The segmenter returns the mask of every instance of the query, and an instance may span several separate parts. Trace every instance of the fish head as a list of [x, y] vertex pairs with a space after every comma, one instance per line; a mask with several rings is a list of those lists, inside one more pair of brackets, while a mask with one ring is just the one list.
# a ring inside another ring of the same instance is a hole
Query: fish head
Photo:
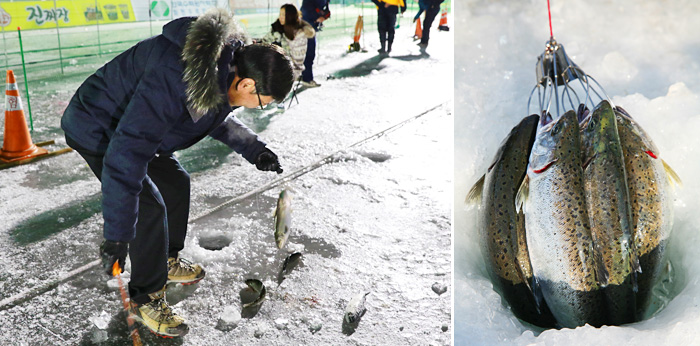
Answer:
[[644, 130], [623, 108], [616, 106], [614, 112], [616, 119], [616, 125], [621, 136], [628, 134], [632, 135], [638, 142], [639, 150], [646, 153], [653, 158], [657, 158], [659, 154], [659, 151], [649, 135]]
[[598, 154], [606, 150], [607, 145], [610, 140], [617, 137], [617, 130], [615, 114], [611, 105], [607, 100], [603, 100], [596, 108], [581, 121], [579, 125], [581, 134], [581, 145], [583, 149], [584, 162]]
[[522, 119], [501, 142], [498, 150], [487, 170], [488, 173], [495, 167], [497, 163], [503, 161], [505, 157], [509, 156], [509, 153], [518, 155], [522, 153], [526, 159], [529, 154], [540, 117], [537, 114], [533, 114]]
[[284, 189], [280, 192], [279, 196], [277, 206], [278, 211], [281, 212], [282, 209], [284, 209], [288, 208], [291, 204], [293, 196], [290, 190], [288, 189]]
[[579, 143], [579, 129], [576, 111], [570, 110], [555, 120], [551, 120], [551, 116], [545, 115], [541, 117], [536, 136], [530, 156], [529, 167], [535, 173], [541, 173], [554, 163], [567, 155], [571, 155], [572, 147], [578, 147]]

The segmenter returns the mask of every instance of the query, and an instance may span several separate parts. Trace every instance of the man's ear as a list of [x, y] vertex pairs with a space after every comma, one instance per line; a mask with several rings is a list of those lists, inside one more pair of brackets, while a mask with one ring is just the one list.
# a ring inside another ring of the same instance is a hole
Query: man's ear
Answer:
[[251, 78], [243, 78], [239, 83], [238, 89], [243, 88], [244, 91], [254, 92], [255, 90], [255, 81]]

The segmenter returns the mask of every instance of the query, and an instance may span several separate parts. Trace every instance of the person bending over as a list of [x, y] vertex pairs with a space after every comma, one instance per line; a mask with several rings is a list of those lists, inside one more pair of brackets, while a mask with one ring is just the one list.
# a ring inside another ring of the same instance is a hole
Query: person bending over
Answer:
[[180, 257], [187, 231], [190, 202], [190, 177], [174, 155], [175, 151], [190, 147], [208, 135], [226, 144], [260, 170], [282, 172], [278, 158], [259, 137], [230, 113], [236, 107], [259, 108], [274, 100], [283, 100], [293, 85], [292, 64], [279, 47], [261, 44], [244, 46], [242, 32], [234, 23], [230, 13], [220, 9], [213, 9], [199, 17], [184, 17], [173, 20], [163, 27], [163, 33], [138, 43], [101, 67], [79, 87], [62, 116], [61, 126], [65, 133], [67, 144], [80, 154], [101, 182], [104, 225], [104, 238], [99, 251], [104, 269], [111, 275], [111, 268], [116, 261], [122, 269], [128, 253], [131, 263], [131, 277], [128, 288], [131, 304], [130, 315], [158, 335], [168, 337], [183, 336], [189, 331], [184, 319], [173, 312], [165, 299], [165, 288], [168, 283], [192, 284], [204, 278], [205, 272], [201, 266]]

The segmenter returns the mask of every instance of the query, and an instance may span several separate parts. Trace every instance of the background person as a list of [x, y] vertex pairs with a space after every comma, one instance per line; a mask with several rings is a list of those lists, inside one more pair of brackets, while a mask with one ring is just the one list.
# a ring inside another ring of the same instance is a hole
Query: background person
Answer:
[[425, 51], [428, 45], [429, 39], [430, 28], [436, 16], [440, 10], [440, 4], [445, 0], [425, 0], [425, 17], [424, 24], [422, 30], [422, 37], [420, 43], [418, 44], [422, 52], [426, 52]]
[[381, 48], [377, 51], [381, 54], [387, 54], [391, 52], [395, 34], [396, 17], [400, 9], [402, 13], [406, 11], [406, 6], [404, 0], [371, 0], [377, 6], [378, 14], [377, 24], [379, 35]]
[[[312, 25], [316, 32], [318, 32], [324, 21], [330, 18], [331, 14], [329, 7], [329, 0], [303, 0], [301, 8], [302, 15], [302, 19]], [[307, 49], [304, 64], [305, 68], [302, 74], [302, 83], [308, 87], [317, 87], [321, 85], [314, 80], [313, 69], [313, 63], [315, 58], [317, 38], [316, 36], [307, 40]]]
[[301, 14], [293, 4], [286, 4], [281, 6], [278, 20], [271, 24], [271, 30], [262, 40], [264, 43], [277, 44], [281, 46], [291, 59], [294, 65], [294, 75], [296, 81], [304, 69], [304, 62], [306, 55], [308, 40], [315, 37], [315, 29], [307, 22], [301, 18]]
[[254, 108], [285, 97], [293, 83], [292, 65], [280, 47], [269, 45], [243, 46], [242, 35], [228, 12], [216, 8], [199, 17], [185, 17], [174, 20], [163, 26], [163, 33], [140, 42], [100, 68], [81, 85], [71, 100], [60, 121], [67, 143], [83, 157], [102, 184], [104, 228], [104, 240], [99, 249], [104, 269], [111, 275], [111, 266], [117, 261], [122, 269], [128, 252], [131, 263], [129, 290], [131, 304], [130, 315], [158, 335], [168, 337], [183, 336], [189, 331], [184, 319], [173, 312], [165, 299], [165, 285], [172, 282], [187, 284], [198, 282], [205, 276], [204, 268], [178, 257], [186, 236], [190, 201], [190, 177], [172, 153], [193, 145], [208, 135], [225, 143], [260, 170], [282, 172], [278, 159], [260, 138], [231, 114], [231, 110], [240, 106]]

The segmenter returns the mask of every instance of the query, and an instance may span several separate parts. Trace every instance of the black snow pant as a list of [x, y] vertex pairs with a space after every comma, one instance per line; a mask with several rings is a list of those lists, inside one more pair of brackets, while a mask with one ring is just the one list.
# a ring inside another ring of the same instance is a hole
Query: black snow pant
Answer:
[[[167, 257], [176, 257], [183, 248], [187, 230], [190, 201], [190, 177], [174, 156], [170, 154], [154, 157], [148, 165], [146, 177], [143, 182], [143, 187], [139, 196], [138, 215], [135, 237], [129, 244], [129, 255], [131, 263], [131, 276], [129, 286], [129, 294], [132, 300], [139, 304], [147, 303], [151, 300], [147, 295], [163, 289], [167, 280]], [[83, 157], [97, 178], [101, 180], [104, 155], [86, 150], [66, 135], [66, 142]]]
[[440, 11], [440, 7], [439, 5], [433, 6], [427, 9], [426, 10], [424, 25], [422, 31], [422, 37], [420, 43], [423, 44], [428, 44], [429, 38], [430, 28], [432, 25], [435, 18]]
[[[380, 6], [378, 8], [378, 16], [377, 23], [379, 34], [380, 42], [382, 50], [386, 50], [390, 51], [392, 44], [394, 40], [395, 32], [396, 17], [399, 10], [399, 6], [393, 6], [383, 7], [383, 3], [380, 3]], [[388, 41], [388, 47], [386, 46]]]
[[[305, 82], [310, 82], [314, 80], [313, 71], [313, 65], [316, 53], [316, 46], [317, 40], [315, 34], [314, 37], [308, 39], [307, 44], [307, 48], [304, 63], [305, 68], [302, 72], [302, 80]], [[313, 22], [312, 26], [316, 32], [318, 30], [318, 22]]]

